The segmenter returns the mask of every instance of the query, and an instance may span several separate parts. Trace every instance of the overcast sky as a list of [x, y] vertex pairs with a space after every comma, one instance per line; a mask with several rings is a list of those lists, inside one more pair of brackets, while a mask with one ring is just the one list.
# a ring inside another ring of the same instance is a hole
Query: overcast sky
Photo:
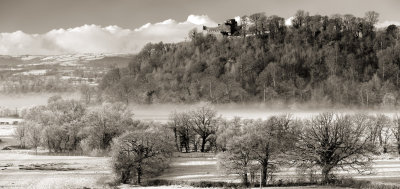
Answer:
[[[331, 15], [336, 13], [343, 14], [348, 13], [362, 17], [366, 11], [373, 10], [380, 13], [380, 22], [387, 22], [400, 23], [400, 0], [394, 0], [311, 0], [171, 0], [0, 0], [0, 54], [54, 54], [87, 52], [124, 53], [138, 51], [142, 45], [149, 41], [153, 42], [160, 41], [172, 42], [184, 40], [189, 29], [203, 25], [210, 25], [221, 22], [228, 18], [260, 12], [264, 12], [268, 15], [276, 15], [286, 18], [292, 17], [297, 10], [302, 9], [313, 14]], [[84, 45], [90, 43], [81, 49], [77, 48], [76, 44]], [[165, 35], [161, 35], [159, 31], [165, 31]]]

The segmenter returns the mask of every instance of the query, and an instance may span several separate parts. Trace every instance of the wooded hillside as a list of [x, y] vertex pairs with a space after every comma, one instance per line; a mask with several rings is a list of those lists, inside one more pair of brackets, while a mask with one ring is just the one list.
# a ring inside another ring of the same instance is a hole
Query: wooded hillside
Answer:
[[378, 21], [379, 14], [375, 12], [367, 12], [363, 18], [356, 17], [352, 15], [336, 15], [330, 16], [312, 15], [298, 10], [290, 26], [285, 25], [285, 19], [277, 16], [268, 16], [262, 12], [240, 18], [243, 29], [240, 37], [227, 37], [219, 38], [194, 30], [189, 33], [190, 40], [175, 44], [148, 44], [133, 58], [128, 67], [111, 70], [103, 79], [100, 85], [104, 100], [141, 103], [191, 103], [199, 101], [210, 101], [214, 103], [245, 102], [269, 102], [274, 101], [304, 103], [311, 102], [316, 103], [365, 106], [388, 105], [392, 106], [398, 104], [399, 94], [400, 53], [399, 30], [397, 26], [391, 25], [386, 28], [375, 28], [374, 26]]

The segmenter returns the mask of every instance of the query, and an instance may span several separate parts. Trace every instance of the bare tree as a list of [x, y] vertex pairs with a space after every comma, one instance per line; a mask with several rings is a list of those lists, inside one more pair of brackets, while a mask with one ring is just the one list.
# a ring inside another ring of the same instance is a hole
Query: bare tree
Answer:
[[242, 121], [239, 117], [236, 117], [232, 120], [227, 120], [223, 119], [219, 124], [219, 128], [217, 132], [216, 131], [217, 139], [217, 145], [219, 150], [223, 152], [227, 150], [227, 144], [231, 138], [237, 134], [238, 133], [240, 133]]
[[92, 111], [85, 115], [84, 121], [86, 126], [85, 132], [84, 132], [86, 136], [89, 140], [90, 146], [94, 149], [98, 149], [105, 150], [109, 148], [113, 138], [118, 136], [123, 133], [123, 129], [125, 129], [134, 123], [132, 119], [132, 115], [125, 105], [121, 103], [116, 103], [112, 104], [108, 103], [104, 103], [102, 106], [94, 109]]
[[398, 153], [400, 154], [400, 118], [398, 117], [396, 117], [393, 121], [393, 128], [392, 126], [391, 130], [395, 138], [397, 146]]
[[27, 129], [27, 141], [31, 147], [35, 149], [35, 153], [37, 154], [37, 148], [40, 146], [41, 142], [42, 129], [40, 125], [36, 123], [30, 123], [28, 128]]
[[369, 130], [371, 136], [370, 138], [371, 142], [377, 146], [382, 147], [384, 152], [385, 154], [386, 152], [385, 145], [387, 145], [383, 143], [387, 143], [389, 141], [384, 141], [387, 134], [390, 134], [388, 133], [384, 133], [385, 129], [385, 128], [389, 127], [390, 121], [390, 119], [386, 116], [381, 114], [374, 117], [370, 117]]
[[80, 87], [81, 98], [86, 104], [90, 104], [92, 101], [93, 97], [95, 93], [95, 89], [89, 85], [87, 84], [85, 84]]
[[205, 146], [209, 138], [209, 136], [216, 133], [218, 127], [217, 124], [217, 115], [215, 110], [211, 108], [209, 104], [202, 104], [204, 105], [200, 105], [197, 109], [190, 111], [191, 121], [194, 130], [201, 138], [202, 139], [201, 144], [201, 152], [205, 152]]
[[366, 21], [372, 25], [376, 24], [379, 20], [379, 13], [378, 13], [374, 11], [369, 11], [365, 13], [365, 18], [364, 16], [365, 21]]
[[278, 164], [284, 163], [284, 159], [288, 159], [285, 156], [285, 152], [291, 150], [292, 143], [294, 145], [295, 139], [291, 131], [292, 129], [290, 116], [286, 116], [272, 117], [267, 120], [262, 122], [258, 121], [254, 122], [249, 128], [251, 135], [249, 142], [251, 147], [251, 151], [254, 158], [259, 163], [262, 175], [261, 176], [261, 184], [266, 187], [267, 181], [267, 177], [269, 173], [269, 169], [272, 168], [277, 167]]
[[137, 184], [141, 184], [143, 175], [152, 175], [157, 174], [167, 167], [168, 161], [172, 154], [173, 145], [172, 140], [173, 137], [171, 133], [166, 130], [163, 126], [150, 125], [148, 128], [138, 129], [132, 132], [125, 133], [116, 140], [113, 146], [112, 161], [113, 169], [121, 183], [132, 183], [135, 179]]
[[302, 164], [307, 164], [320, 167], [324, 182], [331, 182], [331, 173], [333, 169], [342, 168], [343, 170], [354, 169], [360, 172], [366, 171], [370, 167], [371, 159], [371, 154], [375, 149], [374, 145], [370, 142], [370, 136], [368, 132], [367, 118], [365, 115], [345, 116], [341, 116], [331, 113], [324, 113], [319, 115], [311, 120], [306, 122], [304, 130], [300, 135], [299, 141], [296, 146], [298, 149], [295, 155]]
[[252, 139], [250, 135], [246, 133], [241, 133], [235, 136], [231, 137], [227, 145], [227, 151], [223, 152], [218, 155], [218, 164], [219, 168], [224, 170], [226, 173], [230, 174], [232, 173], [240, 175], [241, 179], [243, 185], [247, 186], [249, 185], [248, 174], [252, 172], [252, 169], [256, 169], [256, 165], [253, 165], [254, 160], [252, 154], [251, 146], [249, 143]]
[[26, 123], [27, 122], [22, 122], [21, 124], [17, 126], [18, 127], [14, 130], [14, 134], [18, 139], [20, 144], [20, 148], [25, 148], [26, 135], [27, 131], [27, 127], [28, 127]]
[[382, 114], [377, 117], [377, 123], [381, 129], [380, 128], [379, 144], [383, 151], [383, 153], [387, 153], [390, 146], [390, 139], [392, 135], [391, 125], [392, 123], [389, 117], [385, 115]]
[[172, 122], [169, 124], [173, 126], [172, 127], [175, 135], [175, 140], [177, 147], [179, 151], [182, 151], [182, 147], [185, 148], [185, 152], [190, 152], [190, 142], [195, 139], [194, 138], [194, 132], [191, 123], [190, 116], [188, 113], [182, 112], [184, 113], [172, 113], [171, 118]]

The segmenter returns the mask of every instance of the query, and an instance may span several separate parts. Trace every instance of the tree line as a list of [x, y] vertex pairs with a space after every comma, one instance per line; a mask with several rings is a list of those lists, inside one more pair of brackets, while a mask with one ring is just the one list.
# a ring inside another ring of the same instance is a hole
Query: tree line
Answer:
[[[381, 114], [375, 116], [363, 114], [353, 114], [345, 115], [326, 112], [309, 119], [295, 119], [290, 115], [273, 116], [265, 120], [249, 120], [237, 118], [227, 120], [217, 116], [215, 110], [208, 104], [186, 112], [172, 113], [169, 125], [174, 132], [176, 148], [178, 151], [186, 153], [199, 151], [203, 152], [212, 151], [217, 153], [219, 167], [227, 173], [240, 175], [243, 184], [248, 185], [255, 182], [255, 175], [261, 171], [261, 182], [264, 187], [269, 177], [270, 181], [279, 168], [292, 166], [296, 167], [301, 174], [313, 174], [317, 171], [321, 172], [323, 182], [330, 182], [334, 180], [334, 172], [341, 169], [345, 170], [354, 169], [360, 172], [364, 172], [370, 168], [374, 155], [396, 151], [400, 154], [400, 117], [391, 118]], [[201, 143], [202, 148], [198, 148]]]
[[131, 61], [128, 67], [113, 69], [104, 76], [99, 87], [105, 100], [116, 101], [127, 103], [150, 103], [174, 102], [186, 103], [204, 101], [216, 103], [243, 102], [282, 102], [286, 103], [297, 102], [301, 103], [312, 102], [331, 104], [362, 106], [370, 107], [384, 105], [389, 106], [398, 105], [400, 62], [399, 30], [397, 26], [391, 25], [385, 28], [375, 28], [374, 25], [378, 22], [379, 14], [372, 11], [368, 12], [361, 18], [349, 14], [328, 16], [312, 15], [304, 11], [298, 11], [295, 15], [291, 26], [285, 25], [285, 19], [275, 15], [267, 16], [264, 12], [241, 17], [242, 31], [241, 37], [225, 37], [221, 38], [194, 30], [189, 33], [189, 41], [171, 44], [158, 43], [146, 45]]
[[103, 150], [109, 150], [113, 138], [120, 135], [127, 130], [132, 130], [140, 123], [132, 119], [132, 115], [125, 105], [118, 103], [105, 103], [99, 106], [95, 107], [89, 109], [84, 103], [76, 100], [65, 100], [58, 96], [54, 96], [49, 98], [47, 105], [38, 106], [31, 108], [22, 110], [21, 115], [24, 120], [16, 130], [16, 134], [20, 141], [21, 147], [29, 146], [35, 148], [40, 147], [44, 147], [50, 152], [68, 152], [80, 150], [86, 151], [90, 151], [94, 149]]
[[21, 115], [24, 121], [16, 127], [15, 133], [15, 137], [19, 142], [21, 148], [29, 148], [34, 149], [38, 154], [38, 149], [42, 150], [48, 150], [49, 153], [70, 153], [96, 156], [103, 155], [112, 157], [112, 167], [120, 182], [126, 183], [136, 181], [133, 177], [137, 177], [137, 182], [140, 183], [142, 176], [151, 176], [160, 174], [163, 169], [167, 166], [174, 147], [173, 133], [171, 129], [160, 124], [151, 122], [150, 123], [137, 121], [133, 119], [133, 115], [128, 107], [122, 103], [104, 103], [101, 105], [89, 107], [83, 101], [75, 100], [66, 100], [59, 96], [53, 96], [48, 99], [48, 104], [34, 107], [22, 110]]
[[320, 171], [323, 183], [334, 180], [334, 173], [339, 169], [355, 169], [361, 172], [368, 170], [375, 155], [397, 151], [400, 155], [400, 117], [390, 118], [384, 115], [373, 116], [362, 114], [354, 114], [348, 115], [329, 113], [324, 113], [309, 119], [296, 119], [289, 115], [272, 116], [266, 120], [242, 119], [237, 117], [230, 120], [222, 118], [210, 104], [206, 103], [198, 105], [187, 111], [179, 112], [171, 112], [170, 119], [166, 124], [136, 121], [129, 108], [122, 103], [107, 103], [94, 107], [89, 108], [82, 102], [74, 100], [65, 100], [58, 96], [54, 96], [49, 99], [48, 104], [27, 109], [22, 111], [23, 122], [16, 128], [15, 135], [23, 148], [43, 149], [53, 153], [78, 152], [94, 155], [110, 155], [112, 159], [111, 163], [118, 182], [127, 183], [141, 183], [143, 179], [148, 179], [161, 173], [169, 164], [174, 152], [182, 153], [201, 152], [212, 152], [217, 153], [218, 167], [228, 173], [240, 175], [243, 184], [247, 185], [255, 182], [255, 176], [260, 172], [262, 185], [266, 185], [269, 180], [283, 167], [294, 166], [303, 174]]

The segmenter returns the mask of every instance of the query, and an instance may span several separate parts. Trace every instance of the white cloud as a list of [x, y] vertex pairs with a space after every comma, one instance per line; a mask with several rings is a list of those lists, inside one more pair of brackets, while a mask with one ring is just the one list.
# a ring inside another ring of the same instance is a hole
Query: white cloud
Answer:
[[375, 27], [380, 28], [386, 28], [388, 26], [394, 24], [392, 25], [400, 26], [400, 22], [398, 21], [383, 21], [385, 22], [380, 22], [375, 25]]
[[206, 15], [190, 15], [185, 22], [180, 22], [170, 19], [156, 23], [148, 23], [138, 28], [132, 30], [128, 29], [124, 29], [114, 25], [104, 27], [97, 25], [85, 25], [78, 27], [66, 29], [55, 29], [43, 34], [27, 34], [21, 31], [9, 33], [0, 33], [0, 54], [11, 55], [20, 55], [24, 54], [37, 55], [64, 54], [87, 53], [134, 53], [139, 51], [147, 42], [158, 42], [162, 41], [166, 43], [184, 41], [191, 29], [196, 28], [200, 30], [203, 25], [212, 26], [218, 25]]
[[209, 25], [214, 26], [218, 24], [216, 23], [207, 16], [205, 15], [189, 15], [187, 19], [187, 22], [190, 23], [197, 25]]
[[291, 17], [285, 20], [285, 25], [287, 26], [291, 26], [292, 24], [292, 22], [294, 18], [294, 16]]
[[235, 20], [238, 24], [239, 25], [241, 25], [241, 17], [239, 16], [235, 16], [234, 18]]

